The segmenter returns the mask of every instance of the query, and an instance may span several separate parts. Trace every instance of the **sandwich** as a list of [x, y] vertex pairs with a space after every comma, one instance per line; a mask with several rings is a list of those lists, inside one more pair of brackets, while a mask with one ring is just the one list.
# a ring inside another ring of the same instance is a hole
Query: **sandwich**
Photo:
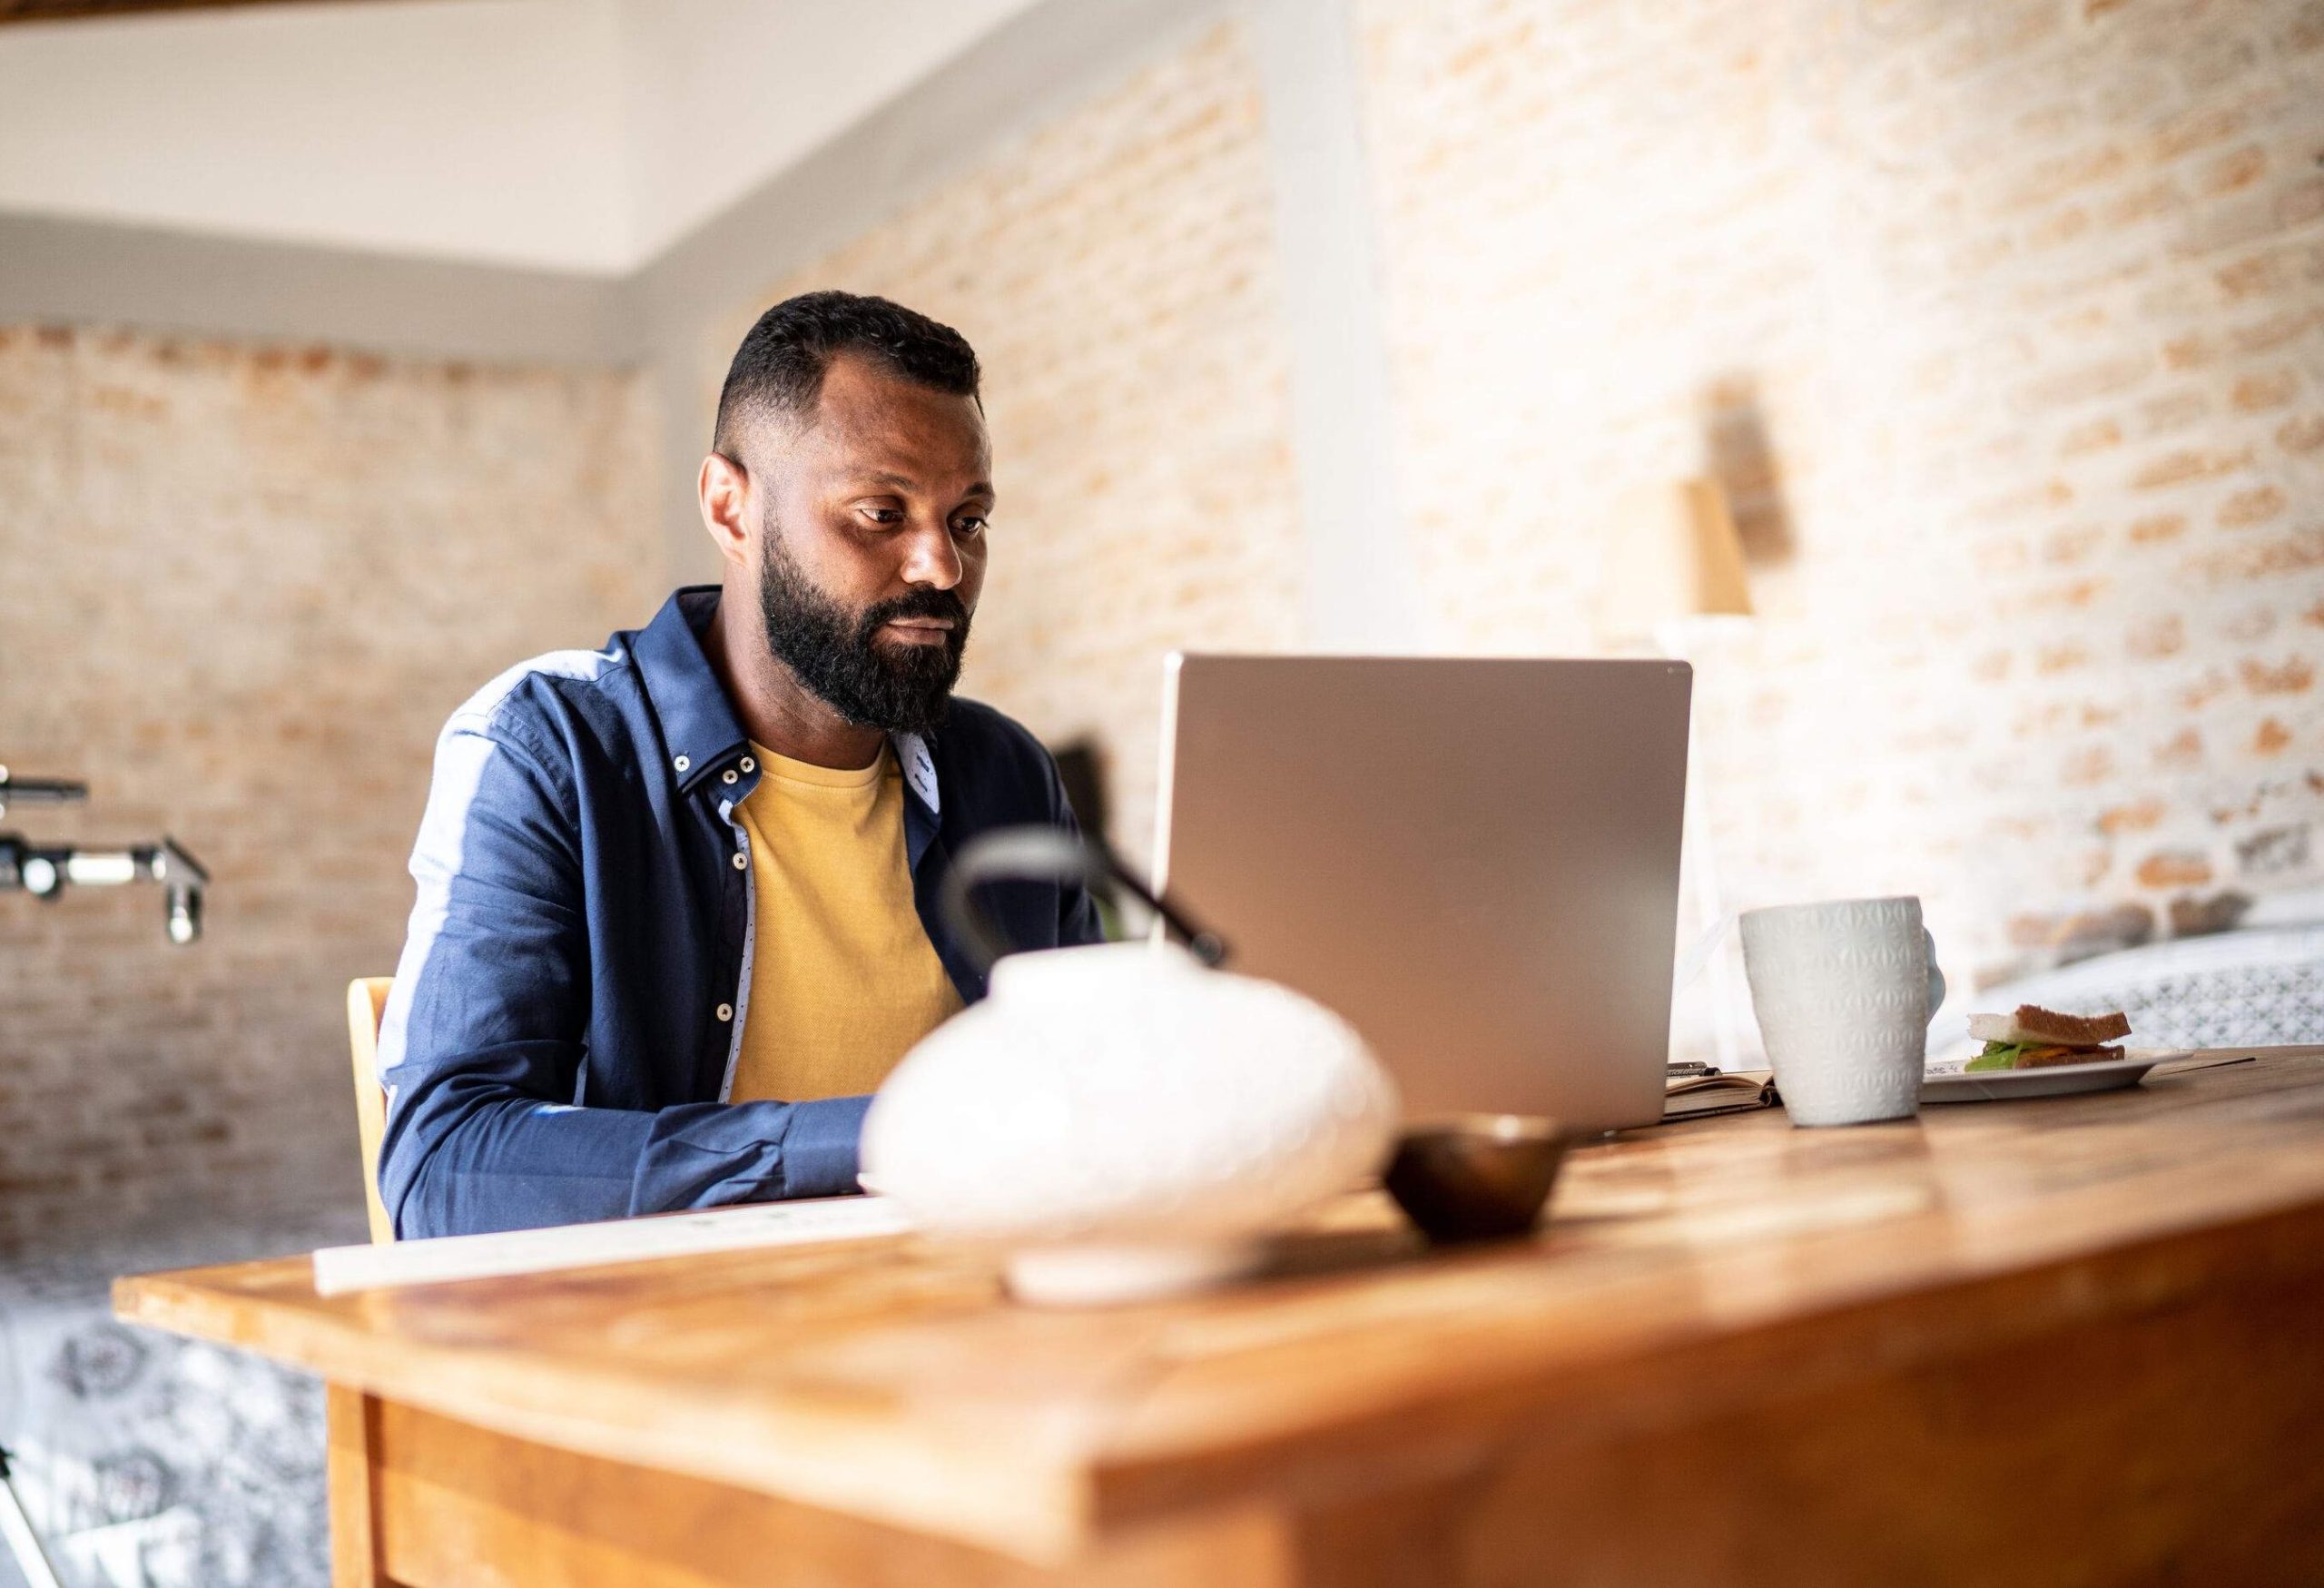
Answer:
[[2024, 1003], [2013, 1014], [1971, 1014], [1968, 1022], [1970, 1036], [1985, 1043], [1982, 1052], [1965, 1066], [1971, 1072], [2112, 1061], [2122, 1059], [2124, 1050], [2115, 1043], [2131, 1033], [2129, 1018], [2119, 1011], [2093, 1016], [2074, 1016]]

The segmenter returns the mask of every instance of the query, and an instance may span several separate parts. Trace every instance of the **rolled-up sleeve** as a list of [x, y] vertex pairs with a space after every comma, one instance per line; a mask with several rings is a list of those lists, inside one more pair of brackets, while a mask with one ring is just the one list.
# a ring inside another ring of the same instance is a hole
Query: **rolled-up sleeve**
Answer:
[[689, 1104], [652, 1111], [582, 1106], [576, 1100], [588, 1021], [589, 931], [576, 804], [555, 772], [557, 758], [480, 714], [457, 715], [439, 738], [430, 794], [410, 866], [418, 894], [379, 1041], [379, 1078], [389, 1101], [379, 1173], [381, 1198], [404, 1238], [514, 1228], [789, 1197], [836, 1195], [855, 1189], [857, 1140], [868, 1099]]

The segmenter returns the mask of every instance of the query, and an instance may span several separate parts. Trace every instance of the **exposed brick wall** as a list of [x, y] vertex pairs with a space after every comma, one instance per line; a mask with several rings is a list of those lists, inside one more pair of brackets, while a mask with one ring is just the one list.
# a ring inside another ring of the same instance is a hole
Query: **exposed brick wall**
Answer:
[[752, 320], [768, 302], [824, 286], [886, 295], [961, 329], [983, 360], [998, 490], [990, 568], [961, 689], [1014, 714], [1052, 744], [1094, 735], [1107, 751], [1116, 839], [1134, 855], [1149, 852], [1162, 655], [1172, 646], [1265, 650], [1296, 645], [1302, 621], [1301, 555], [1260, 89], [1243, 29], [1221, 24], [1036, 131], [999, 146], [970, 174], [918, 201], [832, 254], [774, 283], [702, 350], [708, 390]]
[[[1895, 889], [1923, 893], [1955, 979], [1986, 977], [2054, 952], [2068, 922], [2115, 936], [2217, 920], [2206, 901], [2324, 878], [2324, 10], [2313, 0], [1953, 5], [1942, 0], [1354, 0], [1385, 281], [1400, 482], [1435, 644], [1541, 654], [1595, 651], [1590, 602], [1610, 504], [1640, 482], [1709, 469], [1737, 499], [1761, 619], [1700, 650], [1704, 768], [1732, 903]], [[83, 893], [54, 911], [0, 897], [0, 1243], [47, 1219], [355, 1195], [338, 986], [393, 961], [430, 738], [449, 705], [510, 659], [643, 617], [661, 593], [643, 394], [626, 376], [494, 371], [21, 328], [0, 340], [0, 760], [95, 783], [90, 812], [11, 817], [36, 833], [181, 834], [219, 873], [208, 942], [170, 951], [151, 891]], [[1204, 32], [737, 309], [699, 353], [705, 393], [763, 303], [813, 285], [885, 292], [960, 325], [985, 355], [1002, 506], [968, 685], [1055, 741], [1092, 733], [1108, 748], [1125, 846], [1148, 843], [1158, 656], [1172, 645], [1265, 649], [1300, 643], [1303, 582], [1269, 172], [1249, 36], [1232, 24]]]
[[1896, 890], [1923, 893], [1953, 974], [1989, 977], [2054, 953], [2071, 919], [2193, 925], [2206, 897], [2316, 881], [2324, 854], [2324, 8], [2312, 0], [2054, 0], [1963, 5], [1951, 0], [1358, 0], [1399, 410], [1401, 483], [1439, 643], [1522, 651], [1589, 650], [1601, 528], [1626, 488], [1709, 469], [1736, 498], [1762, 615], [1753, 632], [1699, 652], [1703, 755], [1730, 903]]
[[226, 346], [103, 331], [0, 327], [0, 755], [22, 774], [84, 776], [94, 792], [84, 811], [17, 807], [0, 824], [40, 837], [143, 840], [170, 830], [212, 867], [205, 940], [182, 951], [165, 943], [156, 888], [77, 891], [53, 907], [0, 894], [0, 1247], [171, 1216], [236, 1216], [359, 1198], [341, 991], [348, 978], [393, 969], [412, 894], [403, 868], [421, 810], [434, 733], [458, 700], [515, 659], [645, 618], [662, 592], [662, 555], [648, 493], [653, 414], [633, 378], [399, 363], [317, 350]]

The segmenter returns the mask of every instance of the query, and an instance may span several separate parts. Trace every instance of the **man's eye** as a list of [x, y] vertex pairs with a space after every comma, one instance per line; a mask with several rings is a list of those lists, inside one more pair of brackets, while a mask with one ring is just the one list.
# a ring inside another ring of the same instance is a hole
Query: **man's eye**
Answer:
[[955, 533], [966, 537], [972, 537], [981, 534], [987, 526], [988, 520], [981, 516], [970, 515], [956, 518], [953, 525]]
[[882, 526], [892, 526], [901, 524], [906, 517], [901, 508], [876, 507], [866, 507], [860, 509], [871, 521]]

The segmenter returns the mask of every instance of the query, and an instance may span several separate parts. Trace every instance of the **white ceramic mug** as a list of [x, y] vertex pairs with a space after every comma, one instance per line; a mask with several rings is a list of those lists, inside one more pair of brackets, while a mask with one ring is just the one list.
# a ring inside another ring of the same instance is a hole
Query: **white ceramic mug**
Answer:
[[1904, 1118], [1916, 1114], [1925, 1059], [1927, 1025], [1945, 990], [1916, 896], [1785, 905], [1747, 912], [1739, 918], [1746, 971], [1762, 1037], [1783, 1102], [1796, 1126], [1844, 1125]]

